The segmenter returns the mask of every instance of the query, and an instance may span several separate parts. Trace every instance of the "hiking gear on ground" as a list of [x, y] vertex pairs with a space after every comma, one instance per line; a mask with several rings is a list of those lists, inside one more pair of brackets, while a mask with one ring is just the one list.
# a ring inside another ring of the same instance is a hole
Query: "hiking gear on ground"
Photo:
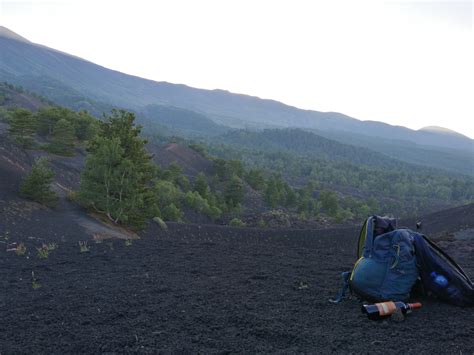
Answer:
[[410, 292], [418, 277], [418, 272], [413, 241], [412, 231], [405, 229], [395, 229], [396, 223], [394, 219], [372, 216], [366, 221], [359, 237], [358, 252], [359, 257], [352, 271], [349, 281], [350, 289], [363, 298], [370, 301], [383, 301], [387, 300], [404, 301], [409, 298]]
[[448, 255], [426, 236], [416, 233], [414, 235], [414, 243], [416, 251], [416, 256], [422, 284], [425, 292], [436, 297], [441, 300], [459, 306], [474, 306], [474, 286], [472, 282], [459, 265]]
[[412, 291], [421, 288], [424, 295], [432, 296], [449, 303], [460, 306], [474, 306], [474, 285], [458, 264], [425, 235], [404, 228], [396, 229], [396, 221], [391, 218], [375, 216], [371, 216], [365, 222], [361, 230], [357, 246], [357, 260], [352, 271], [342, 273], [343, 286], [336, 299], [330, 301], [337, 304], [342, 301], [348, 289], [363, 299], [374, 302], [389, 301], [407, 301]]

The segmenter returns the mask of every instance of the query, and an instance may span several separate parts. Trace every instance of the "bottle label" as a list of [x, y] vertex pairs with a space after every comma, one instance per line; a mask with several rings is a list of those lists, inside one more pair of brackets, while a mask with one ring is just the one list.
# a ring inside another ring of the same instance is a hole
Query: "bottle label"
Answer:
[[396, 309], [397, 308], [394, 302], [385, 302], [381, 303], [377, 303], [375, 304], [377, 307], [380, 315], [382, 316], [391, 315]]

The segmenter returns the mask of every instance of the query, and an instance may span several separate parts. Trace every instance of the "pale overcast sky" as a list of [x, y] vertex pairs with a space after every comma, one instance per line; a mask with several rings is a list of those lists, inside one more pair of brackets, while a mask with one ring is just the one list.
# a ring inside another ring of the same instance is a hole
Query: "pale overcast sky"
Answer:
[[473, 1], [399, 1], [207, 0], [67, 1], [17, 1], [1, 0], [0, 24], [32, 41], [78, 56], [109, 68], [155, 80], [186, 84], [197, 88], [220, 89], [278, 100], [301, 108], [339, 112], [364, 120], [376, 120], [417, 129], [429, 125], [444, 126], [474, 138], [474, 69]]

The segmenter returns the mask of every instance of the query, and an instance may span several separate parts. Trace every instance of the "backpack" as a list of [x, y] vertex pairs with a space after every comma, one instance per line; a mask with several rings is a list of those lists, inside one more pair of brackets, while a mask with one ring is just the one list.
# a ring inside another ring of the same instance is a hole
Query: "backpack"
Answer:
[[[421, 282], [424, 290], [427, 294], [432, 295], [441, 300], [455, 305], [464, 307], [469, 306], [474, 306], [474, 287], [473, 283], [457, 263], [447, 254], [427, 237], [421, 234], [416, 233], [414, 236], [414, 243], [416, 251], [416, 256], [420, 274]], [[436, 282], [436, 275], [441, 275], [445, 279], [445, 283], [440, 284]]]
[[[396, 223], [395, 219], [373, 215], [366, 220], [361, 230], [357, 246], [357, 261], [351, 271], [342, 273], [343, 287], [337, 298], [329, 302], [338, 303], [345, 297], [345, 292], [349, 289], [359, 297], [368, 301], [375, 302], [390, 300], [395, 301], [407, 301], [415, 284], [423, 289], [424, 295], [430, 295], [449, 303], [460, 306], [474, 306], [474, 285], [458, 264], [433, 242], [424, 235], [405, 228], [396, 229]], [[441, 284], [436, 280], [440, 274], [444, 279], [445, 283]]]
[[349, 277], [349, 285], [352, 291], [366, 300], [375, 302], [388, 300], [397, 301], [407, 301], [411, 290], [419, 276], [416, 259], [414, 243], [413, 232], [407, 229], [396, 229], [396, 220], [377, 216], [367, 218], [359, 237], [358, 248], [358, 259]]
[[396, 220], [386, 217], [381, 217], [373, 215], [366, 220], [361, 230], [357, 246], [357, 260], [351, 272], [342, 272], [343, 286], [338, 296], [329, 302], [339, 303], [344, 297], [348, 289], [364, 300], [375, 302], [390, 300], [395, 301], [405, 301], [409, 298], [411, 290], [419, 275], [416, 260], [412, 231], [405, 229], [396, 229]]

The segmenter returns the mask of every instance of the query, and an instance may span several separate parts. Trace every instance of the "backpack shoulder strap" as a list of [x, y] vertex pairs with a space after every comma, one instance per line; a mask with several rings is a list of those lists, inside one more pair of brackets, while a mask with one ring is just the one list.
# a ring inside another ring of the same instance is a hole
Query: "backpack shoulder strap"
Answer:
[[373, 243], [374, 220], [375, 216], [371, 216], [365, 221], [361, 229], [359, 236], [357, 248], [357, 260], [364, 255], [364, 251], [372, 249]]

